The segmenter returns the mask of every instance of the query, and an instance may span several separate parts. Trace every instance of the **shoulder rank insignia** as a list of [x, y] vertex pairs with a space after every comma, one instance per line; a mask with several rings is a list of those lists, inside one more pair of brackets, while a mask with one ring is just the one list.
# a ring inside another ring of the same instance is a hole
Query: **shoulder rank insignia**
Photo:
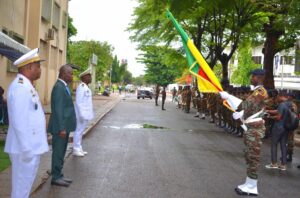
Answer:
[[267, 97], [267, 91], [262, 87], [257, 89], [256, 89], [253, 94], [256, 95], [254, 96], [260, 95], [264, 97]]
[[23, 78], [19, 78], [19, 79], [18, 83], [23, 84]]
[[82, 82], [81, 86], [84, 87], [84, 84]]

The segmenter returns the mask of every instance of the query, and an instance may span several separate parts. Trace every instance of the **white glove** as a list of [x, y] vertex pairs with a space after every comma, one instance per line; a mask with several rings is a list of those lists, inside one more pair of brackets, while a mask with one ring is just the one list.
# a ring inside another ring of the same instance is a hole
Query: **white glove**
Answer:
[[234, 112], [233, 115], [232, 115], [235, 120], [237, 120], [243, 117], [244, 113], [244, 110], [243, 110], [239, 112]]
[[227, 100], [229, 98], [230, 94], [228, 92], [224, 91], [220, 92], [219, 92], [222, 99]]
[[22, 161], [26, 162], [30, 162], [34, 156], [33, 155], [30, 151], [26, 151], [28, 152], [23, 152], [21, 158]]

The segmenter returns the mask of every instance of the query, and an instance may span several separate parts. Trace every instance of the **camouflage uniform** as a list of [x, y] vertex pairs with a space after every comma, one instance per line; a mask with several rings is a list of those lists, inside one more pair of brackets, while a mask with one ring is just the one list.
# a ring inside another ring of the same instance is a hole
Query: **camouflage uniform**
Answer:
[[[291, 158], [292, 154], [293, 156], [294, 146], [294, 131], [290, 131], [289, 133], [288, 131], [287, 147], [287, 153], [289, 158]], [[296, 103], [293, 101], [291, 101], [292, 105], [292, 111], [297, 113], [298, 115], [298, 109]], [[289, 161], [291, 161], [290, 159]]]
[[192, 93], [189, 86], [188, 88], [187, 86], [186, 95], [186, 105], [185, 112], [188, 113], [189, 113], [190, 109], [191, 101]]
[[[247, 125], [248, 129], [244, 135], [244, 142], [246, 146], [245, 153], [245, 157], [247, 165], [248, 165], [247, 170], [247, 174], [249, 178], [256, 179], [258, 178], [257, 172], [259, 164], [260, 158], [260, 153], [262, 142], [262, 138], [264, 137], [265, 127], [263, 122], [255, 122]], [[256, 113], [262, 110], [265, 106], [264, 100], [268, 99], [268, 95], [266, 89], [262, 86], [261, 86], [254, 90], [252, 94], [246, 98], [246, 100], [241, 103], [241, 106], [244, 111], [244, 118], [246, 119]]]

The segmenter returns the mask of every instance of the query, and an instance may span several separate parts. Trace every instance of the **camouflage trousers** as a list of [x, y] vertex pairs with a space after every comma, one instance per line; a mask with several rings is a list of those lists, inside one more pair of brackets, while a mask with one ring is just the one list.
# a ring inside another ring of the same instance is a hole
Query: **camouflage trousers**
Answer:
[[247, 166], [247, 176], [253, 179], [257, 179], [258, 178], [257, 171], [259, 166], [260, 158], [260, 154], [262, 142], [262, 138], [264, 137], [264, 129], [258, 128], [251, 128], [249, 127], [247, 132], [245, 132], [244, 137], [244, 142], [246, 146], [246, 149], [244, 150], [245, 154], [245, 158]]
[[287, 145], [287, 153], [289, 154], [293, 154], [294, 148], [294, 131], [290, 131], [288, 134]]

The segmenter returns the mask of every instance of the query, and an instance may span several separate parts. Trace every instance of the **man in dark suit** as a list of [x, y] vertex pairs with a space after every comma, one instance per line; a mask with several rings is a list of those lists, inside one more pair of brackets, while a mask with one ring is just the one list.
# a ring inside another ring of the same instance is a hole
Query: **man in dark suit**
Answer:
[[72, 67], [67, 64], [61, 67], [59, 71], [59, 77], [53, 88], [51, 95], [51, 114], [48, 127], [48, 132], [52, 133], [52, 151], [53, 149], [52, 157], [52, 161], [51, 172], [52, 178], [51, 185], [63, 186], [68, 187], [72, 181], [71, 179], [68, 179], [63, 176], [62, 171], [63, 166], [64, 162], [64, 158], [66, 151], [70, 132], [76, 130], [76, 118], [74, 106], [72, 99], [71, 93], [68, 86], [68, 83], [72, 82], [73, 77], [72, 74]]

